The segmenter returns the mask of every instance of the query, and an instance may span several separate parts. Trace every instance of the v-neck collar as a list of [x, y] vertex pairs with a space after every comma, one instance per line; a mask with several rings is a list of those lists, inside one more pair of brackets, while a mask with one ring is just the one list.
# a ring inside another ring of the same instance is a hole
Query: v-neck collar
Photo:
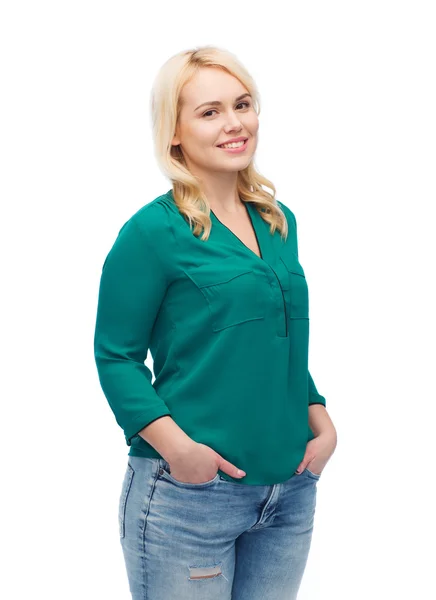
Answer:
[[223, 223], [218, 218], [212, 210], [210, 210], [212, 218], [234, 238], [238, 241], [245, 250], [256, 259], [270, 264], [276, 262], [276, 256], [273, 244], [273, 237], [269, 231], [269, 225], [261, 216], [255, 207], [254, 204], [248, 201], [244, 201], [252, 226], [256, 236], [261, 255], [260, 257], [252, 250], [229, 228]]
[[249, 202], [243, 202], [251, 222], [257, 241], [261, 256], [258, 255], [250, 248], [226, 225], [218, 218], [212, 209], [209, 210], [212, 216], [216, 221], [219, 224], [223, 227], [249, 252], [255, 256], [258, 260], [264, 260], [264, 255], [263, 250], [254, 221], [253, 215], [250, 209]]
[[228, 231], [233, 237], [237, 239], [240, 244], [246, 249], [246, 251], [253, 255], [258, 259], [264, 261], [266, 260], [265, 253], [264, 243], [262, 237], [260, 233], [258, 224], [256, 220], [256, 214], [263, 221], [256, 209], [252, 207], [251, 202], [244, 202], [246, 209], [248, 215], [250, 219], [260, 252], [260, 256], [250, 248], [242, 241], [240, 237], [235, 234], [227, 225], [218, 219], [218, 218], [211, 208], [210, 213], [217, 223], [218, 223]]
[[[210, 208], [211, 218], [219, 227], [240, 244], [243, 249], [256, 260], [262, 261], [262, 264], [266, 263], [270, 265], [275, 264], [277, 260], [277, 252], [279, 252], [277, 235], [271, 235], [270, 230], [270, 225], [262, 217], [257, 210], [254, 203], [248, 201], [244, 201], [249, 216], [256, 236], [261, 255], [260, 257], [252, 250], [229, 228], [222, 222], [218, 218]], [[177, 210], [177, 206], [173, 197], [172, 188], [167, 192], [172, 204]]]
[[262, 260], [270, 264], [274, 263], [276, 259], [276, 252], [274, 248], [274, 243], [275, 237], [269, 232], [270, 226], [261, 216], [256, 208], [254, 203], [250, 202], [246, 202], [247, 207], [258, 242], [262, 257]]

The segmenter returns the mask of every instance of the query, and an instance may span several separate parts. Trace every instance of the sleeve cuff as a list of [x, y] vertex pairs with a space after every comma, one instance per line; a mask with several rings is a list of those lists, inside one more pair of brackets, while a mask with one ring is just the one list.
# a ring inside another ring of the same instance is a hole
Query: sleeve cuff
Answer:
[[309, 406], [313, 404], [320, 404], [324, 406], [326, 406], [326, 401], [324, 397], [320, 396], [312, 396], [313, 399], [309, 399]]
[[124, 431], [126, 443], [130, 447], [132, 438], [136, 436], [141, 430], [156, 420], [164, 416], [171, 416], [171, 413], [169, 411], [165, 411], [151, 418], [149, 412], [147, 416], [140, 417], [137, 419], [128, 427]]

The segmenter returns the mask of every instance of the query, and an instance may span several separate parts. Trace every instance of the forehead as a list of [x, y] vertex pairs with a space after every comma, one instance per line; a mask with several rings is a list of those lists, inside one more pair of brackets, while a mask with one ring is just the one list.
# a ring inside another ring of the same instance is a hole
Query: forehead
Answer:
[[220, 69], [214, 68], [203, 68], [198, 70], [188, 83], [184, 86], [181, 92], [180, 98], [183, 104], [196, 106], [202, 102], [217, 100], [225, 101], [226, 100], [233, 101], [236, 96], [248, 91], [242, 83], [234, 76]]

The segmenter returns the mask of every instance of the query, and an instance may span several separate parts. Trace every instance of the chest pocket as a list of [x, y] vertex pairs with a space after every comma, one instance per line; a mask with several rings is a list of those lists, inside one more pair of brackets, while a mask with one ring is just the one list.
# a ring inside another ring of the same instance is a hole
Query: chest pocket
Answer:
[[212, 322], [213, 331], [218, 331], [250, 321], [265, 319], [266, 303], [266, 290], [263, 294], [261, 288], [262, 277], [246, 266], [235, 264], [233, 256], [218, 263], [210, 263], [189, 269], [187, 273], [196, 286], [200, 289], [208, 305]]
[[309, 304], [308, 287], [304, 271], [295, 253], [289, 252], [280, 256], [280, 259], [285, 265], [288, 277], [285, 277], [282, 285], [289, 308], [289, 319], [309, 319]]

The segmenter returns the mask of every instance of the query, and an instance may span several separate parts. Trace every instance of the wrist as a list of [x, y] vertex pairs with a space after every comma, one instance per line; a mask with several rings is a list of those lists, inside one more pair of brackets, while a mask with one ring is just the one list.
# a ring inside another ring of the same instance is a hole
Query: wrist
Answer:
[[189, 455], [198, 444], [187, 435], [187, 438], [180, 441], [172, 447], [167, 449], [163, 458], [169, 463], [177, 461]]

